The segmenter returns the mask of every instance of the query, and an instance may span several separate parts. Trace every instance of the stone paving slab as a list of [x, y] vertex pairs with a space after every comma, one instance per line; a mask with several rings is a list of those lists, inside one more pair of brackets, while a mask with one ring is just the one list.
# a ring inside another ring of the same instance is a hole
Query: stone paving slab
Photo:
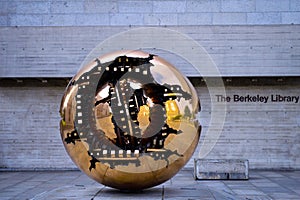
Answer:
[[42, 200], [46, 199], [55, 200], [73, 200], [78, 199], [83, 200], [118, 199], [140, 199], [144, 200], [157, 199], [168, 199], [173, 200], [186, 199], [195, 200], [199, 199], [204, 200], [237, 200], [241, 199], [248, 200], [284, 200], [289, 199], [300, 200], [300, 171], [250, 171], [250, 175], [249, 180], [194, 180], [193, 171], [184, 169], [179, 172], [176, 176], [163, 184], [149, 189], [138, 192], [129, 192], [116, 190], [102, 185], [90, 179], [80, 171], [49, 171], [27, 172], [0, 172], [0, 200], [14, 199], [23, 200]]

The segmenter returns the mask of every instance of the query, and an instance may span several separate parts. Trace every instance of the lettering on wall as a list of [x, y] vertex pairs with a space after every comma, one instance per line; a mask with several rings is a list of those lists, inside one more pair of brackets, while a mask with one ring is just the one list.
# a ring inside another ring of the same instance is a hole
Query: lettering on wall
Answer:
[[251, 103], [267, 103], [278, 102], [295, 103], [295, 104], [299, 103], [299, 100], [300, 96], [290, 95], [273, 94], [269, 95], [259, 95], [261, 94], [253, 95], [248, 95], [250, 94], [244, 95], [235, 94], [230, 96], [219, 95], [215, 95], [217, 103], [218, 102], [232, 102]]

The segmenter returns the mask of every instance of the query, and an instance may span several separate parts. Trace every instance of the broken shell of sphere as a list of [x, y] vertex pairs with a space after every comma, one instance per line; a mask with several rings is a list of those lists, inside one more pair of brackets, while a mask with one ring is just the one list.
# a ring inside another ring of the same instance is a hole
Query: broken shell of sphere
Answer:
[[200, 135], [200, 126], [196, 118], [200, 108], [198, 97], [191, 83], [172, 65], [158, 56], [139, 51], [118, 51], [98, 58], [82, 68], [73, 78], [67, 87], [61, 103], [60, 113], [61, 117], [61, 136], [65, 147], [73, 162], [88, 176], [102, 184], [122, 190], [139, 190], [157, 185], [166, 181], [176, 174], [189, 160], [197, 146]]

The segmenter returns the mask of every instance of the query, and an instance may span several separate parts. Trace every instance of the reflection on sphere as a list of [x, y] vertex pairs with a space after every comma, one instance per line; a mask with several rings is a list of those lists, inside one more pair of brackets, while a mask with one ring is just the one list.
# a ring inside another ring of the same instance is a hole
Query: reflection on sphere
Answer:
[[158, 56], [139, 51], [121, 51], [105, 55], [96, 59], [81, 69], [73, 78], [67, 87], [62, 100], [60, 111], [61, 117], [61, 135], [65, 148], [76, 165], [90, 177], [102, 184], [119, 189], [132, 190], [139, 190], [157, 185], [169, 179], [183, 167], [192, 155], [198, 142], [200, 134], [200, 126], [196, 118], [200, 110], [200, 106], [196, 92], [188, 80], [172, 65]]

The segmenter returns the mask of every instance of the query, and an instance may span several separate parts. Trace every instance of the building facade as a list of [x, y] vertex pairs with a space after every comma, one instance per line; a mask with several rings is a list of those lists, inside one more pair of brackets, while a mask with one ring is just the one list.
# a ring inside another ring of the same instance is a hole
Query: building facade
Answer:
[[[154, 34], [146, 28], [156, 28], [175, 31], [190, 38], [203, 48], [218, 70], [219, 75], [196, 71], [189, 61], [172, 52], [172, 48], [167, 51], [151, 47], [145, 50], [163, 57], [181, 70], [183, 74], [189, 77], [197, 90], [201, 103], [200, 121], [202, 125], [202, 133], [197, 150], [192, 158], [219, 159], [249, 159], [250, 169], [300, 169], [300, 99], [300, 1], [296, 0], [182, 0], [150, 0], [142, 1], [134, 0], [126, 1], [116, 0], [110, 1], [106, 0], [46, 1], [29, 0], [9, 1], [1, 0], [0, 5], [0, 73], [0, 169], [72, 169], [76, 168], [66, 153], [61, 140], [59, 130], [59, 106], [65, 88], [70, 78], [74, 76], [86, 58], [93, 49], [112, 36], [132, 30], [131, 43], [142, 37], [133, 30], [144, 28], [143, 35], [148, 41]], [[218, 131], [212, 119], [213, 109], [224, 105], [226, 109], [224, 124], [217, 138], [208, 139], [207, 135]], [[186, 46], [185, 39], [179, 39], [173, 42], [181, 48], [191, 50], [191, 60], [200, 60], [201, 56], [194, 54], [194, 46]], [[226, 95], [210, 92], [218, 89], [221, 85], [207, 84], [222, 79]], [[97, 52], [108, 52], [112, 50], [108, 47]], [[126, 46], [119, 41], [121, 49]], [[192, 168], [192, 161], [186, 166]], [[205, 144], [209, 150], [205, 150]]]

